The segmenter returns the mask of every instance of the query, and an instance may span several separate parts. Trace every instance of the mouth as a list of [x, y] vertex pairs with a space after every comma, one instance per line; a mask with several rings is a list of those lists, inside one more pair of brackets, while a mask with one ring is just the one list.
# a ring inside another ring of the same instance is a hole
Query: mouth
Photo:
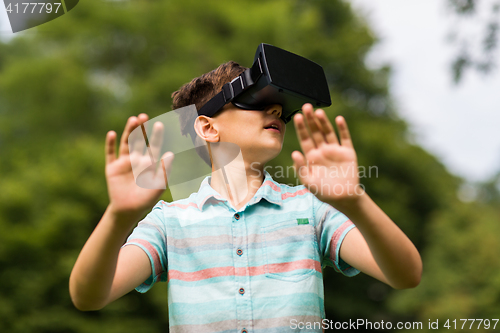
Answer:
[[282, 125], [280, 121], [279, 120], [275, 120], [269, 123], [265, 126], [264, 125], [264, 129], [275, 132], [280, 133], [281, 133], [282, 127]]

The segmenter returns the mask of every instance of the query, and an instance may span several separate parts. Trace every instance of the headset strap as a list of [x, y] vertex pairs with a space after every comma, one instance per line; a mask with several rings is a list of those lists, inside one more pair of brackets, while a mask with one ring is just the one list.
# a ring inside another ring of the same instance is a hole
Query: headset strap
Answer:
[[225, 84], [220, 92], [211, 99], [198, 111], [198, 115], [204, 115], [210, 117], [214, 115], [228, 103], [230, 102], [248, 88], [254, 84], [263, 73], [263, 72], [259, 57], [254, 63], [252, 67], [246, 70], [230, 82]]

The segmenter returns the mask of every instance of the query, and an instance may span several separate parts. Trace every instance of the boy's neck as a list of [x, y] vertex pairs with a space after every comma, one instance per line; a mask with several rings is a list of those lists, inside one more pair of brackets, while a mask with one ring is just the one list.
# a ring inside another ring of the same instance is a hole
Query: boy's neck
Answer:
[[245, 205], [255, 194], [262, 184], [264, 179], [264, 164], [245, 161], [240, 153], [238, 157], [225, 166], [215, 170], [212, 168], [211, 187], [231, 203], [235, 209], [239, 209]]

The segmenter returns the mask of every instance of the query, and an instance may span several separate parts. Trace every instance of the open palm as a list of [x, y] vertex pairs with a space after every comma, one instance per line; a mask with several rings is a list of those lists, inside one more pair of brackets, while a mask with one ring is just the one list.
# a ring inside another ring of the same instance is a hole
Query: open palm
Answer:
[[298, 114], [293, 118], [299, 142], [303, 153], [295, 150], [291, 155], [300, 180], [305, 186], [321, 200], [335, 206], [335, 202], [339, 204], [357, 197], [360, 193], [356, 153], [353, 147], [350, 135], [344, 118], [339, 116], [335, 119], [339, 129], [340, 143], [331, 123], [322, 109], [314, 112], [311, 104], [305, 104], [302, 109], [304, 115]]
[[[137, 117], [129, 117], [121, 138], [117, 158], [115, 150], [116, 140], [116, 133], [113, 131], [108, 132], [106, 139], [106, 168], [105, 172], [110, 200], [110, 203], [114, 210], [123, 213], [135, 213], [140, 214], [149, 209], [156, 203], [166, 187], [166, 174], [170, 169], [173, 156], [172, 152], [165, 154], [162, 158], [162, 167], [155, 170], [155, 161], [160, 153], [163, 125], [160, 123], [155, 123], [153, 132], [148, 149], [148, 154], [143, 154], [145, 143], [144, 139], [133, 141], [129, 150], [130, 136], [133, 130], [148, 120], [147, 114], [141, 114]], [[134, 170], [136, 174], [141, 170], [142, 183], [149, 186], [138, 186], [143, 185], [134, 178]]]

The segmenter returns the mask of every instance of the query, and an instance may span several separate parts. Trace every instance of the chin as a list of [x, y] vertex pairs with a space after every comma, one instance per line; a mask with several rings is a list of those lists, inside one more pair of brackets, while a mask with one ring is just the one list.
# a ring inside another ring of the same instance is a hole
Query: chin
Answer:
[[282, 149], [282, 145], [280, 144], [278, 145], [270, 145], [264, 148], [265, 152], [264, 156], [268, 156], [268, 161], [272, 160], [273, 159], [279, 155]]
[[248, 155], [243, 152], [243, 156], [249, 156], [253, 162], [258, 162], [264, 164], [270, 161], [279, 155], [281, 151], [282, 145], [272, 145], [268, 144], [266, 145], [253, 145], [248, 152]]

